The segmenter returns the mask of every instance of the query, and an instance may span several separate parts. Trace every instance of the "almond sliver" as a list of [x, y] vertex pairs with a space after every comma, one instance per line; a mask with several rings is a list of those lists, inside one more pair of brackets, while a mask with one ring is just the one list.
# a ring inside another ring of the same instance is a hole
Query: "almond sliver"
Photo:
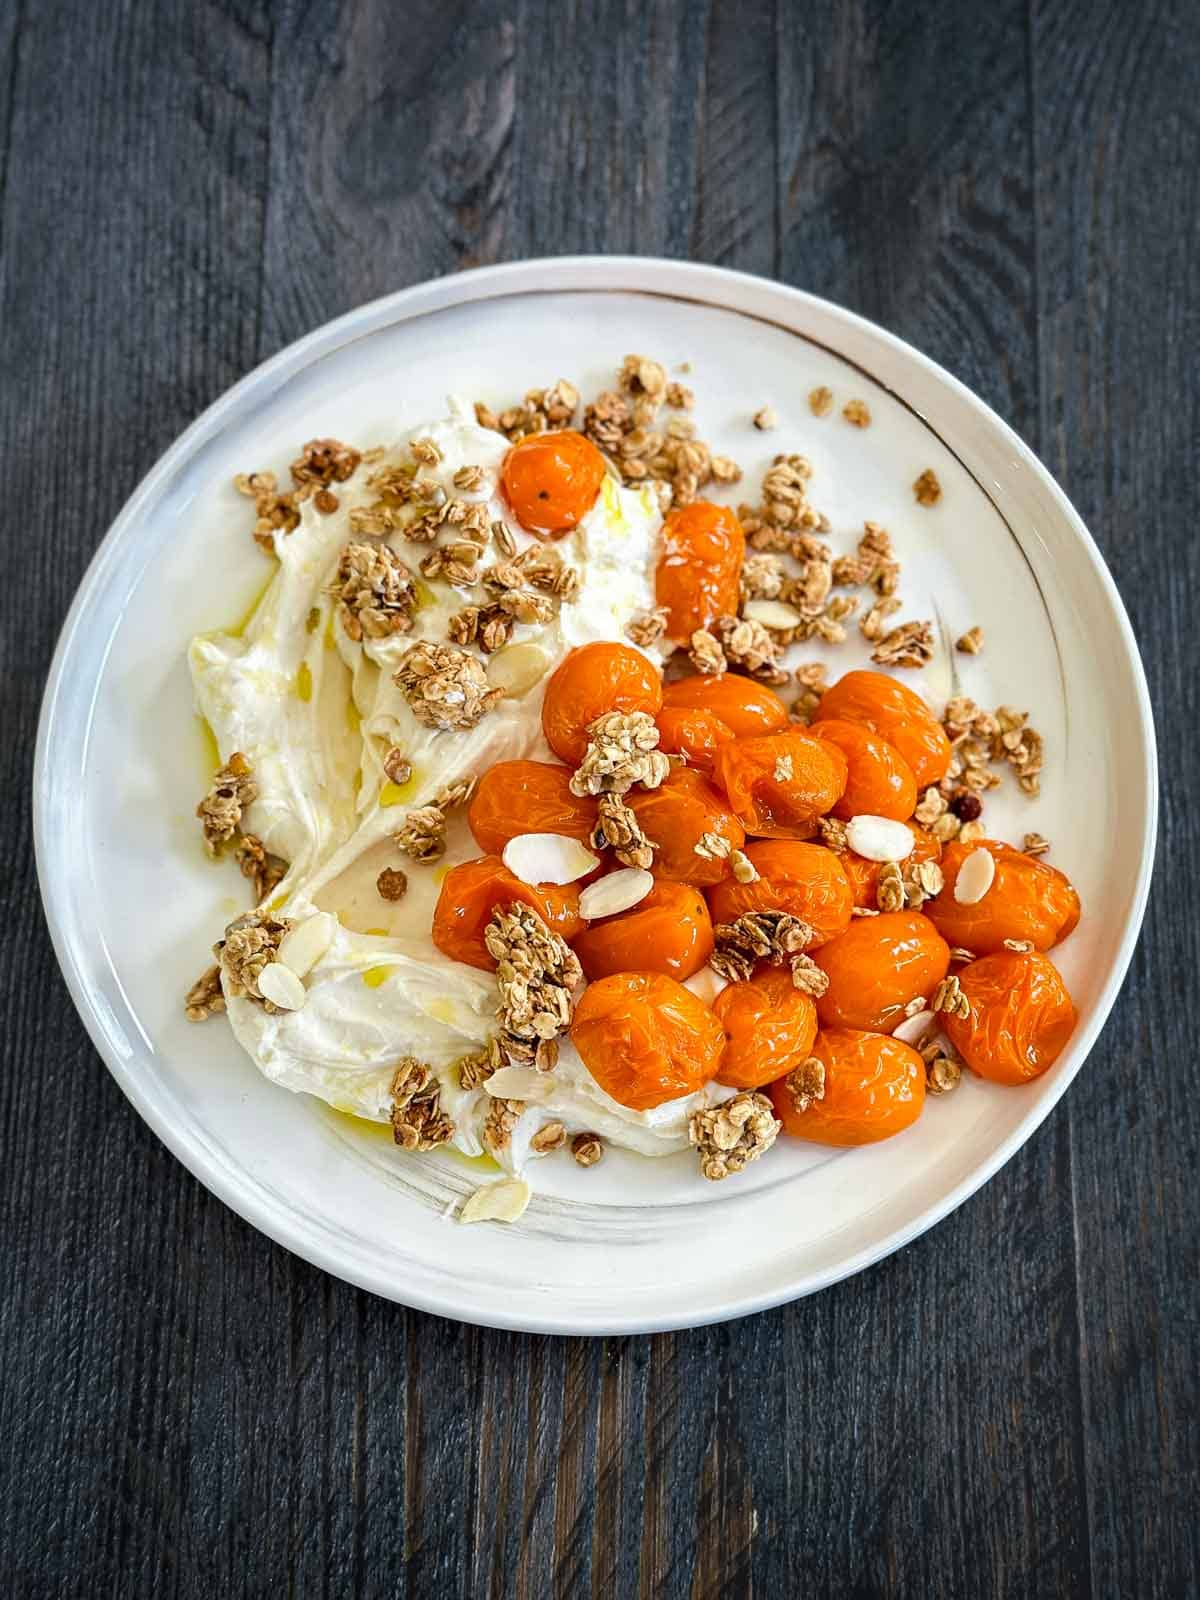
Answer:
[[639, 868], [624, 868], [610, 874], [587, 886], [580, 895], [579, 914], [586, 920], [593, 920], [617, 914], [636, 905], [649, 894], [655, 883], [651, 873]]
[[320, 912], [301, 921], [285, 936], [280, 945], [277, 960], [288, 968], [299, 978], [303, 979], [328, 950], [334, 936], [335, 918], [328, 913]]
[[766, 628], [784, 631], [797, 627], [804, 619], [798, 611], [783, 601], [769, 599], [754, 599], [746, 602], [742, 608], [742, 615], [745, 619], [757, 622]]
[[846, 826], [846, 838], [851, 850], [866, 859], [878, 862], [896, 862], [906, 859], [913, 851], [915, 842], [912, 832], [906, 823], [871, 814], [861, 814], [850, 819]]
[[523, 882], [532, 885], [547, 883], [562, 885], [577, 881], [600, 865], [600, 859], [575, 838], [551, 833], [528, 833], [514, 836], [505, 847], [502, 856], [505, 867]]
[[493, 1220], [507, 1222], [517, 1221], [528, 1206], [532, 1192], [528, 1183], [521, 1179], [506, 1179], [479, 1188], [470, 1195], [459, 1213], [459, 1222], [466, 1223]]
[[556, 1086], [553, 1074], [518, 1065], [507, 1065], [499, 1068], [484, 1081], [483, 1087], [489, 1095], [503, 1098], [530, 1101], [543, 1100], [555, 1092]]
[[307, 996], [303, 983], [291, 968], [278, 961], [273, 961], [263, 969], [258, 979], [258, 989], [263, 998], [282, 1009], [292, 1011], [301, 1009], [305, 1004]]
[[932, 1010], [924, 1009], [914, 1015], [906, 1018], [893, 1030], [892, 1037], [914, 1046], [929, 1028], [936, 1023], [936, 1015]]
[[954, 899], [958, 904], [973, 905], [982, 900], [990, 888], [995, 876], [995, 861], [990, 852], [981, 847], [971, 852], [961, 865], [955, 878]]

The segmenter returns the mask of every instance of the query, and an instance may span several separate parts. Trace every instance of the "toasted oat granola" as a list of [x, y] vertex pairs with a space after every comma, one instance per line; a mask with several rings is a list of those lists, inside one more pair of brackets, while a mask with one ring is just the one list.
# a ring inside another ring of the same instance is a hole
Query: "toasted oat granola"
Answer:
[[577, 1164], [586, 1168], [597, 1164], [603, 1157], [604, 1147], [600, 1136], [590, 1132], [581, 1132], [572, 1139], [572, 1155]]
[[957, 976], [950, 975], [940, 981], [933, 994], [930, 1009], [936, 1013], [942, 1012], [965, 1019], [971, 1015], [970, 1001], [962, 990]]
[[942, 1095], [953, 1091], [960, 1083], [962, 1072], [962, 1063], [957, 1054], [934, 1026], [923, 1034], [916, 1047], [925, 1064], [927, 1092], [936, 1095]]
[[653, 863], [655, 845], [647, 838], [634, 811], [616, 793], [601, 793], [598, 797], [598, 820], [589, 840], [591, 847], [598, 852], [609, 848], [624, 866], [650, 869]]
[[983, 645], [983, 631], [980, 626], [974, 625], [955, 640], [955, 648], [961, 653], [976, 655], [982, 651]]
[[927, 621], [911, 621], [899, 625], [883, 635], [872, 654], [872, 661], [883, 666], [921, 668], [928, 664], [934, 655], [935, 643], [932, 623]]
[[414, 1056], [404, 1056], [398, 1064], [391, 1085], [392, 1107], [391, 1118], [394, 1142], [406, 1150], [424, 1152], [446, 1143], [453, 1137], [455, 1130], [453, 1122], [443, 1110], [440, 1099], [440, 1086], [432, 1067]]
[[689, 1122], [689, 1139], [699, 1153], [701, 1174], [711, 1181], [719, 1181], [742, 1170], [762, 1155], [773, 1145], [782, 1125], [775, 1117], [770, 1100], [763, 1094], [753, 1091], [742, 1091], [722, 1104], [694, 1113]]
[[777, 909], [744, 914], [732, 922], [718, 924], [714, 930], [715, 951], [709, 962], [713, 970], [730, 981], [744, 981], [751, 976], [758, 960], [781, 966], [804, 952], [815, 937], [813, 929], [796, 917]]
[[491, 689], [481, 662], [466, 651], [450, 645], [421, 640], [410, 646], [393, 678], [404, 694], [418, 721], [427, 727], [463, 730], [475, 727], [502, 697], [501, 691]]
[[832, 390], [826, 386], [819, 386], [810, 391], [808, 398], [810, 410], [815, 417], [823, 417], [829, 414], [833, 407], [834, 399]]
[[235, 752], [216, 774], [208, 792], [197, 807], [196, 814], [202, 823], [205, 846], [210, 856], [217, 857], [222, 845], [234, 837], [239, 828], [244, 810], [258, 797], [258, 787], [249, 762], [241, 752]]
[[568, 1030], [574, 1013], [573, 992], [583, 979], [582, 968], [570, 947], [528, 906], [517, 901], [506, 910], [496, 910], [484, 933], [487, 951], [498, 964], [496, 976], [500, 997], [498, 1012], [500, 1050], [507, 1062], [532, 1066], [540, 1070], [551, 1070], [557, 1058], [556, 1040]]
[[482, 1141], [487, 1151], [495, 1158], [508, 1148], [519, 1118], [525, 1108], [526, 1101], [494, 1096], [490, 1099], [482, 1133]]
[[400, 850], [416, 862], [427, 864], [438, 859], [444, 854], [447, 819], [441, 807], [432, 803], [408, 812], [392, 838]]
[[846, 421], [859, 428], [865, 428], [871, 424], [871, 413], [866, 403], [860, 399], [851, 399], [845, 403], [842, 409], [842, 415]]
[[626, 636], [635, 644], [647, 650], [665, 637], [669, 621], [669, 613], [668, 608], [660, 606], [649, 612], [636, 613], [630, 620], [626, 627]]
[[254, 834], [245, 834], [240, 837], [234, 853], [242, 875], [250, 881], [253, 887], [255, 903], [259, 904], [269, 896], [287, 874], [288, 866], [281, 858], [268, 852], [260, 839]]
[[565, 379], [560, 378], [549, 388], [528, 390], [521, 404], [508, 407], [498, 414], [482, 402], [475, 402], [475, 416], [479, 426], [501, 432], [514, 443], [530, 434], [569, 428], [579, 403], [579, 390]]
[[824, 1061], [816, 1055], [811, 1055], [785, 1077], [785, 1088], [797, 1112], [802, 1113], [814, 1102], [824, 1099], [826, 1080], [826, 1071]]
[[905, 889], [900, 865], [893, 860], [881, 864], [876, 884], [876, 903], [879, 910], [885, 913], [901, 910], [905, 902]]
[[493, 1038], [481, 1049], [462, 1056], [454, 1065], [462, 1089], [467, 1092], [479, 1088], [504, 1062], [498, 1039]]
[[570, 780], [570, 791], [580, 797], [605, 793], [623, 795], [637, 783], [649, 789], [659, 787], [670, 772], [671, 764], [666, 755], [658, 749], [659, 731], [653, 719], [645, 712], [611, 712], [595, 720], [588, 728], [589, 742], [584, 758]]
[[416, 598], [412, 574], [406, 565], [387, 546], [350, 541], [342, 550], [335, 579], [328, 591], [336, 601], [340, 620], [347, 636], [357, 642], [366, 637], [379, 639], [410, 630]]
[[206, 1020], [211, 1016], [226, 1011], [226, 1005], [220, 981], [220, 968], [216, 964], [209, 966], [189, 989], [184, 999], [185, 1013], [188, 1021], [196, 1023]]
[[384, 901], [395, 902], [403, 898], [407, 891], [408, 885], [407, 875], [401, 870], [393, 868], [385, 868], [377, 875], [376, 886], [379, 895]]
[[688, 657], [694, 669], [698, 674], [708, 676], [719, 676], [727, 670], [726, 656], [721, 644], [714, 634], [706, 629], [698, 629], [691, 634], [688, 647]]
[[769, 684], [779, 685], [788, 681], [788, 674], [777, 665], [783, 650], [776, 637], [760, 623], [740, 617], [722, 616], [715, 621], [712, 628], [725, 664]]
[[743, 603], [750, 600], [779, 598], [786, 574], [780, 556], [768, 552], [753, 552], [747, 554], [743, 562], [740, 579], [741, 595]]
[[258, 980], [264, 968], [275, 960], [280, 944], [293, 925], [292, 919], [276, 916], [261, 909], [244, 914], [230, 923], [222, 940], [214, 946], [214, 954], [217, 958], [229, 992], [238, 997], [244, 996], [265, 1006], [268, 1011], [275, 1011], [275, 1007], [263, 997], [258, 987]]
[[941, 500], [942, 490], [939, 479], [933, 469], [925, 469], [918, 477], [913, 484], [914, 495], [918, 503], [923, 506], [934, 506]]

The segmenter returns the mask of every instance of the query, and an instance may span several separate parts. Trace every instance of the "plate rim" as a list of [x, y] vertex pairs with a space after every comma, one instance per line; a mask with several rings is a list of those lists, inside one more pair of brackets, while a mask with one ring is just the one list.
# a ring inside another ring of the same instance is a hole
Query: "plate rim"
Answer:
[[[43, 911], [69, 995], [99, 1056], [139, 1116], [202, 1185], [271, 1240], [342, 1281], [429, 1314], [507, 1330], [568, 1336], [604, 1336], [698, 1327], [766, 1310], [807, 1296], [868, 1268], [935, 1226], [991, 1179], [1034, 1134], [1074, 1081], [1107, 1021], [1129, 968], [1142, 927], [1153, 868], [1158, 827], [1158, 755], [1150, 695], [1133, 629], [1114, 579], [1090, 531], [1054, 477], [1014, 430], [962, 381], [889, 329], [827, 299], [767, 277], [718, 266], [651, 256], [584, 255], [533, 258], [479, 267], [426, 280], [375, 298], [315, 328], [262, 362], [211, 402], [158, 457], [124, 503], [87, 565], [60, 630], [41, 700], [32, 773], [34, 852]], [[583, 1326], [569, 1316], [492, 1314], [461, 1296], [400, 1292], [391, 1278], [346, 1264], [290, 1227], [291, 1212], [216, 1163], [178, 1126], [160, 1115], [120, 1057], [92, 999], [58, 912], [46, 830], [50, 749], [67, 667], [94, 593], [141, 507], [201, 441], [226, 423], [246, 397], [283, 374], [291, 376], [407, 310], [409, 318], [511, 295], [579, 292], [660, 293], [771, 322], [771, 318], [731, 303], [733, 290], [767, 292], [882, 341], [956, 395], [982, 424], [999, 436], [1049, 496], [1092, 568], [1120, 638], [1138, 712], [1137, 733], [1144, 765], [1144, 823], [1135, 886], [1120, 943], [1088, 1027], [1077, 1041], [1077, 1063], [1027, 1113], [985, 1161], [906, 1224], [821, 1271], [788, 1271], [784, 1284], [689, 1314], [610, 1316]]]

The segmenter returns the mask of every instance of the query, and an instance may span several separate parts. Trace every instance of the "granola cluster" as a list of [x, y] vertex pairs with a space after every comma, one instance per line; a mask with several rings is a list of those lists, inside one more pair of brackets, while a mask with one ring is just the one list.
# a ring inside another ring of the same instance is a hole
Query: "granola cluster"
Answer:
[[220, 981], [220, 967], [215, 964], [210, 966], [188, 990], [184, 1000], [185, 1012], [188, 1021], [196, 1023], [206, 1020], [211, 1016], [226, 1011], [226, 1005]]
[[478, 658], [455, 646], [428, 641], [418, 641], [409, 648], [394, 675], [394, 680], [403, 693], [418, 721], [427, 727], [462, 730], [474, 728], [501, 697], [501, 691], [490, 688], [484, 669]]
[[788, 1096], [797, 1112], [802, 1113], [814, 1102], [824, 1099], [826, 1083], [826, 1069], [821, 1057], [811, 1055], [786, 1076], [785, 1086]]
[[258, 986], [258, 981], [264, 969], [276, 959], [280, 945], [293, 925], [292, 919], [275, 916], [265, 911], [257, 910], [245, 914], [230, 923], [222, 940], [215, 945], [213, 952], [217, 958], [229, 992], [236, 996], [244, 996], [263, 1005], [269, 1012], [277, 1010], [272, 1003], [264, 999]]
[[578, 389], [561, 377], [549, 388], [528, 390], [521, 404], [511, 406], [498, 413], [482, 402], [475, 402], [475, 416], [479, 426], [501, 432], [513, 443], [531, 434], [562, 429], [570, 427], [581, 398]]
[[689, 1123], [689, 1139], [698, 1152], [702, 1176], [711, 1181], [718, 1181], [741, 1171], [771, 1148], [782, 1126], [775, 1116], [768, 1096], [756, 1091], [742, 1091], [720, 1105], [693, 1113]]
[[[426, 864], [439, 859], [445, 850], [448, 813], [468, 802], [475, 786], [475, 778], [469, 777], [456, 780], [442, 788], [428, 805], [409, 811], [393, 837], [398, 848], [415, 861]], [[383, 898], [400, 898], [407, 886], [406, 880], [399, 894], [385, 894]]]
[[630, 641], [644, 649], [649, 649], [664, 639], [669, 621], [669, 613], [668, 608], [660, 606], [648, 612], [639, 612], [632, 617], [626, 627], [626, 635]]
[[588, 728], [589, 742], [584, 758], [570, 780], [571, 791], [580, 797], [608, 793], [622, 796], [637, 783], [650, 790], [661, 785], [669, 773], [671, 764], [667, 756], [658, 749], [659, 731], [652, 717], [643, 712], [611, 712], [595, 720]]
[[249, 762], [243, 754], [235, 752], [216, 774], [209, 790], [197, 807], [196, 814], [201, 821], [206, 850], [210, 856], [217, 857], [222, 846], [237, 834], [244, 810], [257, 798], [258, 788]]
[[653, 864], [655, 846], [647, 837], [642, 829], [635, 812], [616, 793], [606, 792], [598, 796], [598, 819], [589, 841], [592, 848], [598, 852], [609, 849], [624, 866], [649, 870]]
[[301, 504], [311, 497], [318, 511], [327, 514], [336, 510], [339, 503], [330, 486], [349, 479], [364, 459], [361, 453], [336, 439], [318, 439], [307, 442], [290, 468], [293, 489], [280, 492], [276, 475], [268, 471], [236, 475], [234, 485], [238, 491], [254, 501], [256, 517], [252, 536], [265, 549], [273, 551], [277, 534], [289, 534], [299, 525]]
[[410, 630], [416, 597], [412, 573], [387, 545], [348, 542], [341, 553], [335, 579], [328, 591], [335, 600], [343, 629], [350, 639], [359, 642], [365, 637], [379, 639]]
[[455, 1133], [454, 1124], [442, 1108], [440, 1097], [440, 1086], [431, 1066], [412, 1056], [404, 1056], [398, 1064], [390, 1088], [392, 1103], [391, 1120], [395, 1144], [409, 1151], [428, 1151], [449, 1141]]
[[535, 1066], [539, 1071], [551, 1070], [557, 1061], [557, 1039], [568, 1030], [574, 1011], [573, 993], [584, 977], [579, 961], [565, 941], [551, 931], [531, 907], [516, 902], [506, 910], [497, 910], [484, 933], [487, 950], [497, 963], [499, 1042], [500, 1052], [509, 1063]]
[[281, 858], [268, 852], [258, 835], [245, 834], [240, 837], [234, 853], [241, 873], [252, 884], [256, 905], [268, 897], [288, 873], [288, 865]]
[[[825, 977], [805, 953], [814, 940], [814, 930], [806, 923], [786, 912], [775, 910], [746, 913], [732, 922], [718, 924], [714, 930], [715, 948], [710, 964], [714, 971], [732, 983], [750, 978], [759, 960], [778, 966], [791, 964], [795, 984], [811, 993], [824, 991], [810, 986]], [[820, 975], [817, 980], [809, 976], [810, 970]]]
[[554, 548], [532, 545], [519, 555], [497, 561], [482, 571], [480, 581], [491, 594], [487, 600], [465, 606], [450, 619], [447, 632], [451, 642], [461, 645], [476, 644], [487, 654], [507, 644], [517, 623], [540, 624], [552, 621], [562, 603], [577, 598], [581, 583], [580, 575]]
[[[657, 495], [661, 509], [691, 503], [709, 483], [730, 484], [742, 478], [741, 468], [730, 458], [714, 454], [708, 445], [697, 437], [695, 424], [685, 415], [694, 401], [689, 390], [669, 380], [664, 366], [644, 355], [626, 356], [614, 390], [604, 391], [584, 411], [582, 431], [612, 460], [626, 485], [648, 484]], [[664, 423], [660, 415], [664, 406], [673, 413]]]

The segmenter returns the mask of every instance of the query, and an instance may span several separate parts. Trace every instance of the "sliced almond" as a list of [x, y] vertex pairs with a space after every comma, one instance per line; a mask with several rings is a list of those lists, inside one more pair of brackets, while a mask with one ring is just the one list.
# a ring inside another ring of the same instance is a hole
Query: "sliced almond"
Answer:
[[499, 688], [505, 698], [521, 698], [536, 686], [545, 676], [551, 665], [551, 655], [540, 646], [531, 642], [519, 642], [502, 648], [490, 656], [486, 668], [488, 680], [493, 688]]
[[954, 899], [958, 904], [973, 905], [982, 900], [992, 885], [995, 875], [995, 861], [990, 852], [983, 847], [973, 850], [959, 868], [954, 885]]
[[706, 965], [684, 981], [684, 987], [688, 989], [707, 1005], [711, 1005], [717, 996], [728, 984], [728, 980], [716, 973], [711, 967]]
[[499, 1098], [532, 1101], [548, 1099], [556, 1088], [553, 1074], [518, 1065], [507, 1065], [499, 1068], [484, 1081], [483, 1086], [488, 1094]]
[[320, 912], [299, 922], [283, 939], [278, 950], [277, 961], [287, 967], [299, 978], [303, 979], [329, 949], [334, 935], [336, 920], [330, 913]]
[[263, 998], [281, 1009], [295, 1011], [303, 1007], [307, 998], [306, 990], [301, 980], [291, 968], [278, 961], [272, 961], [262, 971], [258, 980], [258, 989]]
[[650, 872], [637, 868], [623, 868], [608, 875], [587, 886], [580, 895], [579, 913], [586, 921], [614, 915], [631, 908], [645, 898], [654, 886], [654, 880]]
[[793, 607], [781, 601], [768, 599], [752, 599], [743, 605], [741, 615], [747, 620], [754, 621], [769, 629], [786, 630], [794, 629], [804, 620], [801, 614]]
[[491, 1220], [510, 1222], [518, 1220], [528, 1207], [532, 1192], [528, 1183], [521, 1179], [512, 1178], [499, 1181], [479, 1188], [470, 1195], [459, 1213], [460, 1223], [470, 1223]]
[[893, 1030], [892, 1036], [910, 1045], [915, 1045], [936, 1020], [935, 1013], [928, 1009], [924, 1009], [913, 1015], [906, 1018]]
[[553, 833], [528, 833], [514, 836], [504, 848], [502, 856], [505, 867], [523, 882], [532, 885], [548, 883], [562, 885], [577, 881], [600, 865], [600, 859], [576, 839]]
[[861, 814], [850, 819], [846, 826], [846, 838], [851, 850], [866, 859], [879, 862], [900, 861], [906, 859], [912, 852], [915, 842], [912, 832], [906, 823], [871, 814]]

